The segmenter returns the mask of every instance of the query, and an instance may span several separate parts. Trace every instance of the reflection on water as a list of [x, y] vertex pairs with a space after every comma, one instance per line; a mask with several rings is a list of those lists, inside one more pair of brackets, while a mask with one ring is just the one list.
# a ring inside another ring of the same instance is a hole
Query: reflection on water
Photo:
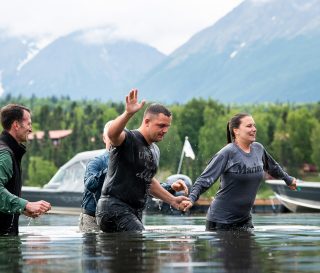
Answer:
[[0, 272], [22, 272], [21, 269], [22, 255], [20, 250], [21, 244], [20, 239], [18, 236], [8, 237], [10, 238], [0, 236]]
[[258, 244], [256, 244], [252, 234], [248, 232], [243, 231], [238, 233], [223, 231], [219, 231], [217, 234], [217, 240], [209, 241], [208, 247], [213, 248], [220, 249], [216, 252], [215, 259], [223, 262], [223, 268], [228, 272], [254, 272], [256, 273], [263, 272], [262, 265], [260, 249]]
[[209, 272], [319, 272], [320, 264], [319, 258], [320, 252], [320, 220], [317, 214], [287, 214], [283, 215], [254, 215], [255, 230], [254, 234], [246, 232], [208, 232], [204, 231], [205, 216], [195, 217], [163, 216], [145, 216], [145, 222], [147, 230], [142, 233], [102, 234], [82, 234], [77, 231], [78, 216], [64, 216], [46, 215], [28, 225], [28, 219], [22, 219], [19, 237], [0, 237], [0, 272], [119, 272], [123, 273], [140, 272], [172, 272], [176, 273]]

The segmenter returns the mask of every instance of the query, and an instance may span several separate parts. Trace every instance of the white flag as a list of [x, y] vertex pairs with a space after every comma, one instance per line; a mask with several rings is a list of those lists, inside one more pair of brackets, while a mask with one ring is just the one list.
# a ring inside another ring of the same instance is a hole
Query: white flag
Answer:
[[189, 157], [194, 160], [195, 159], [195, 155], [191, 146], [190, 141], [189, 143], [187, 136], [184, 143], [183, 150], [184, 152], [186, 157]]

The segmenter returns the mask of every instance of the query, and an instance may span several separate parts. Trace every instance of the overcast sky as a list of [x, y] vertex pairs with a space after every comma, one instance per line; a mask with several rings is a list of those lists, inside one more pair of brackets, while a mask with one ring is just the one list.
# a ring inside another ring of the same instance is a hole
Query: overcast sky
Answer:
[[96, 27], [111, 26], [116, 36], [130, 38], [146, 43], [155, 47], [162, 52], [168, 54], [187, 41], [195, 33], [207, 27], [212, 25], [218, 20], [242, 2], [244, 0], [115, 0], [0, 0], [0, 29], [6, 29], [10, 34], [17, 35], [23, 34], [33, 37], [40, 37], [45, 35], [51, 39], [71, 32], [77, 30]]

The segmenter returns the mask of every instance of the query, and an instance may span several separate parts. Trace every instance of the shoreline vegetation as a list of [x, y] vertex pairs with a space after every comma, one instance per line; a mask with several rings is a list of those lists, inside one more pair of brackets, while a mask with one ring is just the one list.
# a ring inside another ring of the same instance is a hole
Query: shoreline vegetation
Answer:
[[[195, 160], [184, 158], [181, 173], [187, 175], [194, 181], [199, 175], [210, 159], [226, 142], [226, 125], [229, 118], [238, 112], [247, 112], [254, 117], [257, 127], [257, 141], [263, 144], [266, 148], [289, 174], [295, 176], [304, 181], [320, 181], [318, 172], [320, 165], [320, 102], [310, 103], [262, 103], [239, 105], [224, 104], [211, 99], [195, 98], [184, 104], [175, 104], [165, 105], [173, 112], [173, 122], [168, 134], [159, 145], [161, 156], [159, 172], [157, 176], [160, 181], [164, 181], [166, 177], [177, 172], [180, 157], [185, 137], [187, 135], [196, 156]], [[114, 118], [124, 111], [124, 104], [120, 102], [105, 102], [94, 100], [73, 100], [68, 97], [60, 97], [38, 98], [34, 96], [30, 98], [21, 96], [17, 97], [7, 96], [0, 97], [0, 107], [10, 103], [17, 103], [25, 105], [32, 110], [33, 132], [44, 131], [43, 139], [31, 139], [27, 145], [28, 151], [23, 161], [23, 177], [24, 185], [33, 186], [42, 186], [47, 183], [60, 166], [66, 162], [78, 152], [103, 148], [102, 135], [102, 129], [107, 121]], [[50, 139], [49, 134], [50, 130], [72, 130], [71, 135], [57, 140]], [[271, 190], [264, 182], [260, 188], [257, 198], [267, 198], [273, 194]], [[128, 124], [129, 129], [138, 127], [144, 111], [140, 111]], [[203, 196], [210, 197], [214, 195], [218, 187], [218, 182]], [[313, 167], [311, 171], [304, 168], [306, 164]]]

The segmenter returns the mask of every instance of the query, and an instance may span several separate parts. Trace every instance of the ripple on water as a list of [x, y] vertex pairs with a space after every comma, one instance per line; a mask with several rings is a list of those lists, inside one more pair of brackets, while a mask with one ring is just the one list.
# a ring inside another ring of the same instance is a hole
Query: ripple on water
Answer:
[[254, 234], [243, 232], [206, 232], [204, 227], [205, 217], [181, 217], [157, 216], [153, 218], [145, 217], [146, 231], [139, 233], [105, 234], [101, 233], [83, 234], [78, 232], [77, 223], [78, 217], [69, 218], [58, 216], [45, 216], [36, 223], [22, 224], [19, 237], [0, 237], [0, 256], [2, 260], [0, 267], [0, 272], [119, 272], [123, 273], [132, 272], [180, 272], [255, 272], [319, 272], [320, 234], [320, 221], [318, 215], [308, 215], [307, 219], [304, 215], [285, 216], [285, 221], [278, 216], [254, 216], [254, 221], [256, 226]]

